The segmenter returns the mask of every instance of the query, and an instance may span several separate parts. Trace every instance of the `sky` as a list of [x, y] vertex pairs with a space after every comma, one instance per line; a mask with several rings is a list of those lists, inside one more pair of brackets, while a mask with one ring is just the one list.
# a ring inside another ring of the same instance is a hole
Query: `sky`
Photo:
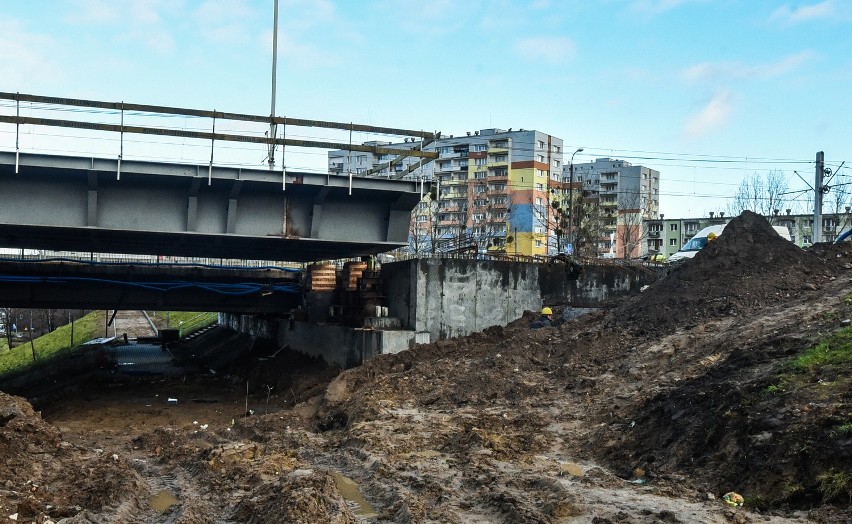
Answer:
[[[725, 211], [744, 178], [781, 172], [792, 192], [813, 185], [815, 152], [824, 151], [827, 166], [834, 171], [848, 160], [830, 181], [838, 195], [852, 179], [852, 144], [849, 131], [852, 107], [852, 0], [280, 0], [277, 73], [276, 115], [432, 131], [448, 135], [489, 128], [535, 129], [563, 139], [567, 158], [577, 149], [576, 164], [610, 156], [660, 170], [660, 210], [667, 218], [705, 216], [711, 211]], [[269, 115], [271, 107], [273, 0], [0, 0], [0, 91]], [[184, 139], [128, 137], [120, 147], [116, 136], [94, 138], [55, 128], [22, 128], [0, 123], [0, 150], [14, 150], [16, 136], [23, 152], [116, 156], [121, 146], [125, 157], [208, 162], [211, 145]], [[265, 154], [262, 146], [215, 145], [216, 162], [263, 166]], [[327, 151], [286, 149], [283, 162], [288, 169], [325, 171]], [[21, 106], [21, 114], [119, 123], [115, 112], [86, 115], [63, 114], [30, 104]], [[348, 133], [290, 127], [287, 137], [349, 141]], [[210, 130], [211, 121], [159, 116], [147, 124]], [[240, 130], [262, 134], [264, 129], [220, 121], [216, 131]], [[808, 192], [790, 195], [794, 211], [807, 212]], [[353, 143], [396, 138], [355, 133]], [[14, 102], [0, 100], [0, 114], [15, 114]], [[144, 118], [126, 114], [127, 124]]]

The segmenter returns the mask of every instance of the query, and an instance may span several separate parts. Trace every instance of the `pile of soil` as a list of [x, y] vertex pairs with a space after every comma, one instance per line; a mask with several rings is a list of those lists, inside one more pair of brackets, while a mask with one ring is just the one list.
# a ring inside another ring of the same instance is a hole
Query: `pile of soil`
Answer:
[[[24, 479], [0, 487], [0, 510], [56, 515], [59, 508], [79, 521], [262, 522], [266, 521], [415, 523], [444, 522], [553, 523], [571, 521], [596, 523], [719, 522], [849, 522], [849, 498], [852, 494], [852, 370], [847, 359], [798, 371], [790, 361], [852, 321], [852, 251], [842, 246], [818, 246], [806, 252], [779, 238], [763, 219], [745, 212], [711, 246], [614, 311], [591, 313], [557, 327], [531, 329], [532, 313], [503, 327], [378, 358], [342, 373], [268, 348], [242, 351], [243, 360], [203, 382], [180, 384], [164, 380], [137, 386], [91, 388], [44, 410], [56, 427], [45, 424], [22, 399], [0, 396], [0, 406], [15, 403], [17, 411], [0, 412], [0, 479], [31, 470], [39, 488], [31, 494]], [[343, 474], [373, 508], [369, 518], [336, 481]], [[162, 490], [174, 495], [176, 502], [159, 514], [147, 500]], [[727, 491], [738, 491], [747, 498], [745, 508], [729, 509], [719, 499]], [[63, 473], [93, 472], [97, 483], [79, 483]], [[179, 406], [163, 405], [166, 396], [181, 398]], [[246, 398], [246, 377], [253, 388]], [[183, 399], [205, 400], [196, 406]]]
[[745, 211], [726, 225], [724, 233], [690, 259], [676, 265], [666, 277], [659, 280], [634, 299], [625, 301], [616, 311], [613, 319], [617, 325], [642, 333], [665, 333], [681, 327], [692, 327], [708, 319], [741, 314], [750, 314], [769, 306], [782, 304], [793, 298], [818, 290], [836, 275], [835, 263], [828, 264], [823, 257], [803, 250], [778, 235], [764, 217], [749, 211]]
[[48, 518], [69, 517], [77, 514], [84, 508], [97, 512], [118, 502], [137, 490], [135, 474], [125, 461], [113, 457], [101, 451], [90, 453], [64, 440], [56, 428], [46, 423], [25, 399], [0, 392], [0, 480], [0, 516], [16, 515], [18, 522]]

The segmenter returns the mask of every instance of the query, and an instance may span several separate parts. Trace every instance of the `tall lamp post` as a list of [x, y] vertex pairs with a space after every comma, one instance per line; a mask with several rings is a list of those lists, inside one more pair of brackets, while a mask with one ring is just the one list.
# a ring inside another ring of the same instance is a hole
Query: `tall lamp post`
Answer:
[[573, 158], [578, 153], [584, 151], [582, 147], [575, 150], [571, 157], [569, 168], [569, 209], [568, 234], [567, 236], [572, 247], [573, 250], [575, 241], [573, 234], [573, 227], [575, 210], [575, 206], [573, 200], [574, 165]]

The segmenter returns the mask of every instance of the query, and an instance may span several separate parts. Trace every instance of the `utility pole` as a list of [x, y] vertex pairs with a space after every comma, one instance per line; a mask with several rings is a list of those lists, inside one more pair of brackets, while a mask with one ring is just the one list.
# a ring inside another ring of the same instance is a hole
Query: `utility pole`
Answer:
[[822, 212], [823, 196], [824, 156], [824, 152], [820, 151], [816, 153], [815, 172], [815, 180], [814, 189], [815, 193], [814, 204], [814, 220], [812, 230], [812, 245], [821, 241], [822, 233]]
[[268, 160], [269, 170], [273, 169], [275, 164], [275, 145], [274, 141], [277, 134], [277, 126], [273, 120], [275, 116], [276, 88], [277, 49], [278, 31], [278, 0], [274, 0], [274, 17], [273, 40], [272, 80], [271, 95], [271, 102], [270, 125], [269, 135], [270, 141], [269, 145]]
[[572, 251], [576, 251], [575, 241], [573, 233], [574, 216], [576, 211], [573, 198], [574, 168], [574, 155], [585, 150], [582, 147], [575, 150], [571, 157], [569, 168], [569, 206], [568, 237], [571, 244]]

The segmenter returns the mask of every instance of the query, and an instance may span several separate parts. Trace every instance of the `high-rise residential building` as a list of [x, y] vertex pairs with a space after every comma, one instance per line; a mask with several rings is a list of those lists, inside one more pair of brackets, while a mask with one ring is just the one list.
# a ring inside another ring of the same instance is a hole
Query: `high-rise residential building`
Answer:
[[569, 235], [576, 241], [586, 255], [608, 255], [617, 258], [634, 258], [647, 253], [646, 232], [643, 228], [643, 222], [657, 217], [659, 212], [659, 171], [642, 166], [635, 166], [623, 160], [608, 158], [598, 158], [594, 162], [574, 164], [572, 174], [570, 165], [564, 168], [562, 182], [567, 185], [575, 201], [575, 217], [571, 222]]
[[[488, 250], [528, 256], [545, 255], [553, 251], [554, 219], [550, 203], [551, 190], [556, 186], [562, 187], [563, 140], [535, 130], [515, 130], [485, 129], [457, 137], [444, 137], [427, 145], [424, 149], [439, 152], [439, 157], [430, 164], [421, 165], [419, 159], [408, 158], [391, 168], [379, 171], [377, 175], [422, 178], [433, 182], [434, 199], [427, 197], [413, 212], [412, 232], [412, 250], [426, 252], [433, 250], [466, 249]], [[329, 153], [329, 171], [335, 173], [367, 174], [388, 160], [369, 153], [334, 151]], [[392, 147], [419, 147], [419, 142], [411, 140]]]

